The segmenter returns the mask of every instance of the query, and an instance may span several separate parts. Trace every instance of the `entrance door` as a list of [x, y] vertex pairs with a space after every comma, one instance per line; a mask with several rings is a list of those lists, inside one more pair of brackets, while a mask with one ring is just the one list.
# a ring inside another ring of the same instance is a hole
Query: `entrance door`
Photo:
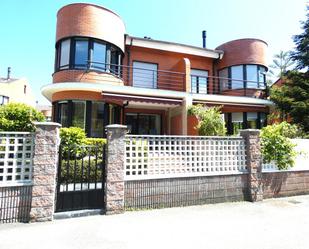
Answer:
[[130, 134], [147, 135], [160, 135], [161, 133], [161, 115], [157, 114], [147, 114], [131, 113], [127, 113], [126, 116], [126, 120], [125, 122], [128, 127]]

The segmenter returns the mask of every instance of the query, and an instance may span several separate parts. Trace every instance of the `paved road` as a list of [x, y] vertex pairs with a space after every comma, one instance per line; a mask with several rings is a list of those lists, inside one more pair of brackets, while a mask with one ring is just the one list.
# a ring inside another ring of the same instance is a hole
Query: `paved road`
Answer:
[[34, 249], [38, 248], [47, 249], [85, 249], [96, 248], [109, 249], [130, 248], [134, 249], [163, 248], [189, 249], [193, 248], [226, 249], [266, 249], [270, 248], [291, 249], [309, 249], [309, 195], [303, 196], [268, 200], [258, 203], [241, 202], [166, 209], [132, 212], [127, 212], [121, 215], [107, 216], [94, 216], [61, 220], [46, 223], [26, 224], [10, 224], [0, 225], [0, 249]]

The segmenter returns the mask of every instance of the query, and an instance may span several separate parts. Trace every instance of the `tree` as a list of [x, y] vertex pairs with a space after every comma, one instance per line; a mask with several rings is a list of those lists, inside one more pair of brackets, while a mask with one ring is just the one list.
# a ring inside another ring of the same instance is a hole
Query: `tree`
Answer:
[[307, 134], [309, 131], [309, 72], [305, 73], [294, 71], [289, 71], [286, 76], [284, 83], [281, 87], [274, 87], [271, 91], [270, 98], [275, 104], [281, 114], [281, 118], [286, 121], [288, 116], [292, 119], [291, 122], [300, 125]]
[[296, 63], [296, 68], [299, 69], [304, 69], [309, 70], [309, 6], [307, 6], [307, 20], [304, 22], [302, 22], [302, 29], [304, 30], [302, 34], [298, 35], [295, 35], [293, 40], [296, 45], [296, 50], [291, 53], [291, 57]]
[[275, 54], [273, 60], [273, 64], [270, 65], [270, 68], [274, 69], [277, 73], [278, 70], [280, 72], [277, 74], [272, 70], [268, 71], [271, 72], [269, 73], [277, 77], [282, 77], [294, 63], [292, 60], [292, 58], [290, 56], [290, 52], [286, 51], [287, 52], [281, 51], [280, 50], [279, 54]]
[[0, 107], [0, 131], [34, 131], [35, 127], [33, 123], [35, 121], [44, 121], [45, 119], [44, 115], [43, 114], [32, 107], [25, 104], [19, 103], [9, 103], [9, 104], [1, 106]]
[[196, 116], [198, 120], [198, 124], [196, 128], [198, 131], [199, 135], [206, 136], [223, 136], [226, 134], [226, 130], [225, 125], [220, 112], [221, 107], [205, 107], [202, 105], [192, 105], [188, 110], [188, 114], [190, 115], [194, 115]]

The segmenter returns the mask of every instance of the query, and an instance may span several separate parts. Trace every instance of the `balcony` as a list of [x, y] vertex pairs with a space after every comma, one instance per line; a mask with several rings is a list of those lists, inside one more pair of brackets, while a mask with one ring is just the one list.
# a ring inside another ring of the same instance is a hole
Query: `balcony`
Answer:
[[215, 94], [233, 96], [243, 96], [259, 98], [267, 98], [266, 89], [266, 84], [256, 81], [229, 78], [212, 76], [200, 76], [191, 74], [189, 78], [184, 74], [186, 73], [162, 70], [154, 70], [146, 68], [112, 64], [101, 63], [89, 61], [85, 74], [81, 80], [82, 81], [87, 81], [88, 77], [93, 80], [93, 75], [89, 75], [93, 72], [95, 72], [97, 82], [108, 82], [113, 83], [113, 81], [117, 82], [121, 81], [124, 85], [147, 89], [159, 89], [175, 91], [189, 91], [195, 94]]

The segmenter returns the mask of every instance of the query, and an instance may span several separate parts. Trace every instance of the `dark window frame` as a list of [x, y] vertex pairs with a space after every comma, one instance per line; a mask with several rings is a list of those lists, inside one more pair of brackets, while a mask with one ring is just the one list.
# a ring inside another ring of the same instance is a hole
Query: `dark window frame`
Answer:
[[196, 93], [199, 93], [199, 78], [206, 78], [206, 92], [207, 90], [206, 94], [209, 94], [209, 70], [207, 70], [196, 68], [191, 68], [191, 70], [198, 70], [202, 71], [207, 72], [208, 77], [195, 75], [190, 74], [191, 82], [191, 91], [193, 94], [192, 83], [192, 77], [196, 77], [197, 78], [196, 85]]

